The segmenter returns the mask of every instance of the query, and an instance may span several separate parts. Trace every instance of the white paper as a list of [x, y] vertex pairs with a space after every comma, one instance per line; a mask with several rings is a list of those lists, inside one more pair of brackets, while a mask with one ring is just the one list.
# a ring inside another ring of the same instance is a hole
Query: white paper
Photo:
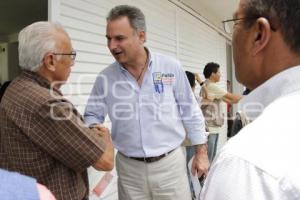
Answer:
[[200, 193], [202, 188], [198, 179], [197, 173], [195, 176], [192, 173], [192, 164], [194, 157], [194, 155], [189, 162], [188, 165], [188, 169], [191, 176], [191, 180], [195, 194], [196, 198], [196, 200], [200, 200]]

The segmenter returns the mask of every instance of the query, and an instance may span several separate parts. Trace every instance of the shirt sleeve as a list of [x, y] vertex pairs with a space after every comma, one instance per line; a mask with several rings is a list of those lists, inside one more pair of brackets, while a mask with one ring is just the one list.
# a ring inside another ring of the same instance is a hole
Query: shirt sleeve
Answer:
[[201, 192], [200, 200], [241, 200], [268, 199], [281, 200], [296, 199], [288, 197], [283, 191], [279, 180], [258, 168], [246, 161], [237, 157], [231, 156], [217, 158], [216, 162], [211, 167], [207, 178], [206, 178], [204, 186]]
[[205, 121], [203, 115], [197, 102], [194, 93], [193, 93], [187, 78], [183, 69], [178, 62], [178, 68], [174, 90], [174, 95], [179, 108], [182, 120], [187, 133], [187, 138], [191, 141], [191, 145], [203, 144], [207, 142], [207, 133], [205, 130]]
[[227, 91], [218, 86], [216, 83], [210, 83], [207, 87], [208, 99], [212, 100], [217, 99], [222, 99], [227, 93]]
[[36, 180], [30, 177], [22, 175], [18, 173], [5, 171], [0, 169], [0, 195], [1, 199], [10, 200], [28, 200], [39, 199], [39, 195], [37, 189], [37, 184]]
[[107, 106], [105, 100], [105, 90], [107, 87], [107, 78], [104, 74], [100, 74], [97, 78], [95, 82], [86, 106], [84, 116], [85, 120], [88, 125], [95, 123], [103, 123], [107, 114]]
[[84, 122], [81, 116], [70, 102], [64, 99], [54, 99], [56, 100], [51, 100], [42, 105], [37, 114], [35, 114], [32, 125], [27, 133], [33, 142], [49, 154], [70, 168], [78, 172], [84, 171], [87, 168], [94, 164], [101, 156], [104, 151], [106, 146], [102, 138], [98, 135], [96, 130], [92, 130], [85, 126]]

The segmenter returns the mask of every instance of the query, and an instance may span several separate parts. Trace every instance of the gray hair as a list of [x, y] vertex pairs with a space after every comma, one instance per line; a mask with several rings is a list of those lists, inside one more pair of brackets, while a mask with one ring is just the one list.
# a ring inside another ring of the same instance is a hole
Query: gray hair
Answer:
[[18, 37], [19, 43], [19, 48], [18, 46], [19, 54], [19, 64], [22, 69], [36, 72], [42, 65], [43, 59], [46, 54], [50, 52], [56, 52], [56, 33], [59, 31], [64, 31], [63, 27], [56, 23], [54, 23], [43, 21], [39, 22], [36, 22], [28, 26], [21, 30]]
[[285, 42], [290, 46], [291, 50], [297, 53], [300, 53], [300, 22], [299, 24], [300, 18], [300, 0], [249, 0], [245, 8], [245, 16], [247, 19], [245, 25], [249, 28], [255, 23], [255, 19], [259, 17], [264, 17], [269, 20], [271, 25], [272, 29], [276, 30], [280, 29], [283, 35]]
[[108, 20], [106, 21], [112, 21], [118, 19], [122, 17], [127, 17], [129, 21], [132, 28], [137, 32], [144, 31], [146, 32], [146, 24], [145, 17], [141, 10], [138, 8], [133, 6], [125, 5], [120, 5], [111, 9], [106, 19]]

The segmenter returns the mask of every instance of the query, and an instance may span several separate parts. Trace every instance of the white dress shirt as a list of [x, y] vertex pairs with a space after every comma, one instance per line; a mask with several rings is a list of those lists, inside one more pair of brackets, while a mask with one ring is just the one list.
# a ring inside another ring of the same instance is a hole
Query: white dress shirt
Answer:
[[[216, 159], [212, 166], [201, 194], [201, 200], [300, 200], [300, 158], [299, 154], [300, 148], [300, 65], [284, 71], [274, 76], [249, 94], [242, 102], [243, 105], [252, 104], [246, 110], [246, 115], [251, 117], [254, 121], [242, 129], [237, 136], [233, 137], [224, 147]], [[251, 111], [250, 107], [256, 109]]]
[[207, 134], [205, 131], [205, 124], [203, 116], [197, 103], [181, 64], [176, 60], [170, 57], [155, 53], [149, 52], [149, 63], [143, 79], [143, 83], [140, 87], [134, 77], [122, 66], [117, 62], [112, 64], [101, 72], [97, 78], [86, 108], [84, 116], [88, 124], [97, 123], [103, 123], [107, 113], [112, 123], [112, 137], [114, 145], [119, 151], [128, 156], [137, 157], [148, 157], [157, 156], [165, 153], [178, 147], [183, 141], [187, 131], [187, 135], [193, 145], [206, 143], [207, 139]]

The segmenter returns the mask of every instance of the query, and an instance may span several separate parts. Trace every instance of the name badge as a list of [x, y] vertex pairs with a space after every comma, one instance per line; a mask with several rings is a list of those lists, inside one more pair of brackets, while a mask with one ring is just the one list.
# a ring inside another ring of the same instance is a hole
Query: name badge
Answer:
[[153, 78], [154, 88], [157, 93], [163, 93], [164, 91], [164, 86], [162, 80], [162, 73], [160, 72], [155, 72], [153, 73], [152, 74]]

